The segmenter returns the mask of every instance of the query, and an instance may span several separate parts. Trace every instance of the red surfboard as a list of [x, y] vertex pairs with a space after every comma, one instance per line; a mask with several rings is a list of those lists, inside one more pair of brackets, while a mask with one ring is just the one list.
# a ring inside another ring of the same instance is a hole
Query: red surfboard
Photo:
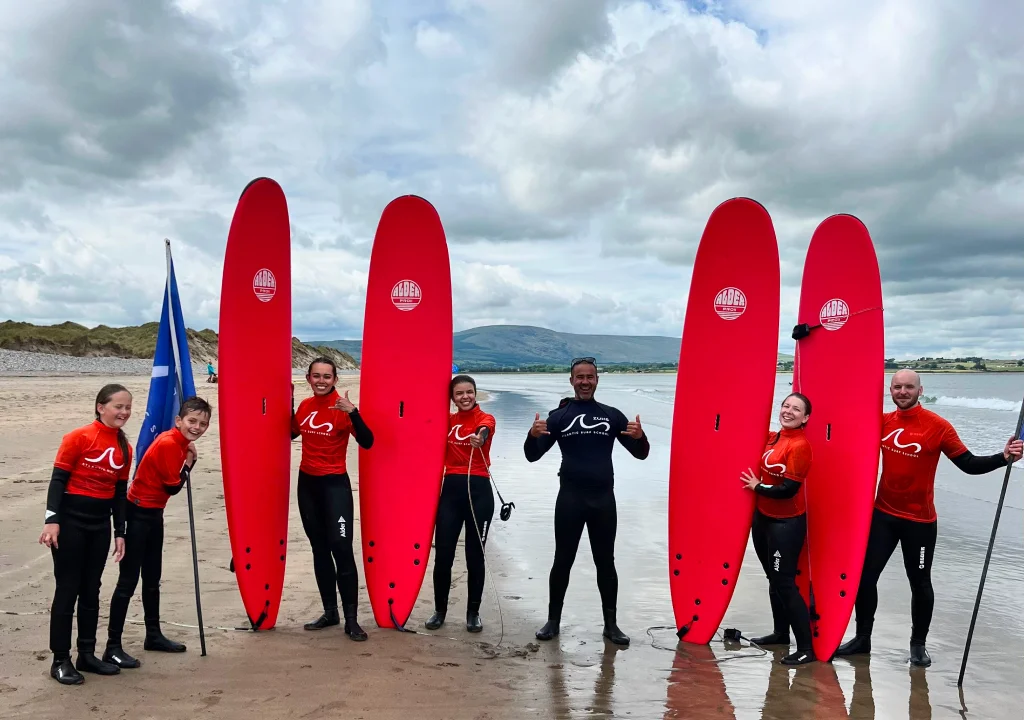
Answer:
[[291, 296], [290, 229], [286, 199], [278, 183], [266, 178], [257, 178], [243, 190], [230, 227], [225, 254], [220, 305], [218, 357], [218, 407], [224, 496], [234, 571], [247, 616], [255, 631], [274, 628], [281, 601], [285, 569], [290, 479], [291, 346]]
[[747, 545], [753, 515], [754, 496], [740, 481], [742, 471], [758, 467], [770, 421], [777, 365], [780, 306], [780, 268], [777, 242], [770, 216], [760, 203], [739, 197], [724, 202], [711, 214], [696, 254], [683, 329], [673, 417], [669, 486], [669, 577], [676, 624], [683, 642], [707, 644], [716, 632], [730, 602]]
[[404, 627], [414, 605], [427, 567], [446, 451], [449, 406], [448, 389], [452, 366], [452, 304], [449, 256], [443, 226], [433, 206], [422, 198], [410, 195], [394, 199], [384, 210], [376, 232], [370, 260], [364, 323], [360, 377], [360, 412], [375, 436], [371, 450], [359, 449], [359, 489], [362, 547], [367, 589], [376, 623], [381, 627]]
[[[805, 261], [799, 307], [793, 388], [809, 397], [813, 411], [805, 429], [814, 457], [805, 485], [808, 536], [798, 580], [810, 608], [814, 651], [818, 660], [831, 660], [843, 637], [853, 612], [871, 524], [879, 460], [884, 380], [884, 336], [881, 283], [876, 255], [866, 226], [854, 216], [842, 214], [826, 218], [813, 234]], [[810, 330], [801, 338], [801, 325]]]

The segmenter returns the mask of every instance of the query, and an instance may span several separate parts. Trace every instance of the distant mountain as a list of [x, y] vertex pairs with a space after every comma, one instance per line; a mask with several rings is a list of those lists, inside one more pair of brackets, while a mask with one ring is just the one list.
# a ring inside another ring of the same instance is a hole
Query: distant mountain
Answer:
[[[574, 357], [593, 356], [602, 365], [625, 364], [657, 365], [678, 363], [680, 338], [653, 336], [590, 335], [563, 333], [538, 327], [511, 325], [495, 325], [469, 329], [453, 334], [453, 361], [461, 368], [477, 370], [552, 365], [565, 367]], [[317, 341], [317, 344], [334, 348], [360, 360], [361, 340], [336, 340], [332, 341]], [[792, 356], [779, 354], [780, 361], [792, 361]]]

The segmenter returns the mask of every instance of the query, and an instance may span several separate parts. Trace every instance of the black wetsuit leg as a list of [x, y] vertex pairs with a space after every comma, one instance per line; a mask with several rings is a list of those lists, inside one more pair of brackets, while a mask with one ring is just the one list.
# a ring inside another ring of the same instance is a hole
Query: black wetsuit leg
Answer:
[[[72, 629], [76, 604], [86, 571], [90, 548], [89, 531], [71, 520], [65, 519], [60, 526], [57, 548], [50, 548], [54, 566], [55, 589], [50, 616], [50, 648], [56, 660], [62, 660], [70, 656]], [[81, 637], [82, 618], [79, 618], [79, 629]]]
[[[480, 543], [481, 536], [485, 543], [494, 511], [494, 500], [488, 477], [471, 476], [467, 493], [467, 476], [459, 474], [444, 476], [435, 525], [435, 555], [433, 575], [435, 611], [445, 613], [447, 609], [451, 584], [451, 572], [457, 548], [458, 539], [465, 526], [465, 553], [468, 575], [468, 602], [472, 610], [478, 608], [481, 601], [485, 582], [484, 548]], [[473, 530], [474, 512], [478, 526]], [[470, 509], [470, 498], [473, 504]]]
[[549, 579], [549, 591], [552, 605], [558, 608], [562, 606], [569, 582], [570, 572], [576, 556], [584, 527], [588, 530], [597, 575], [598, 585], [603, 607], [610, 610], [616, 608], [618, 580], [614, 562], [614, 546], [617, 527], [617, 516], [614, 491], [602, 489], [591, 491], [562, 486], [559, 491], [555, 506], [555, 556]]
[[900, 541], [906, 572], [912, 591], [912, 623], [911, 645], [925, 645], [934, 608], [934, 593], [930, 577], [937, 537], [937, 522], [924, 523], [903, 519], [895, 519], [901, 524]]
[[[762, 548], [757, 553], [770, 584], [775, 591], [785, 612], [784, 620], [792, 629], [799, 651], [810, 651], [812, 646], [808, 608], [796, 584], [796, 575], [800, 556], [806, 537], [806, 515], [789, 518], [771, 518], [755, 510], [754, 522], [755, 532], [763, 537], [760, 541]], [[780, 619], [776, 619], [777, 631], [782, 629]]]
[[[125, 554], [120, 563], [118, 579], [111, 600], [107, 647], [113, 648], [120, 647], [125, 622], [131, 599], [137, 587], [149, 554], [153, 525], [153, 515], [159, 511], [147, 511], [129, 503], [126, 508], [126, 517]], [[162, 540], [162, 521], [160, 531]]]
[[300, 471], [298, 481], [298, 496], [300, 515], [305, 532], [311, 544], [314, 562], [314, 570], [319, 591], [326, 611], [337, 609], [336, 585], [341, 595], [342, 604], [355, 605], [358, 600], [358, 574], [355, 562], [352, 540], [354, 505], [348, 474], [315, 476]]
[[578, 494], [570, 488], [564, 486], [559, 489], [555, 504], [554, 519], [555, 553], [549, 577], [549, 596], [551, 606], [560, 610], [563, 606], [565, 594], [568, 588], [570, 572], [575, 560], [578, 548], [587, 519], [587, 509]]
[[878, 605], [877, 583], [880, 576], [900, 540], [899, 519], [875, 508], [873, 514], [868, 543], [862, 573], [855, 605], [856, 611], [856, 635], [863, 637], [868, 637], [872, 634], [874, 617]]
[[160, 583], [162, 575], [162, 555], [164, 535], [163, 510], [144, 510], [136, 515], [145, 515], [148, 532], [141, 566], [142, 598], [145, 622], [148, 630], [155, 627], [159, 628], [160, 616]]
[[[468, 603], [471, 610], [475, 611], [479, 609], [485, 583], [485, 546], [494, 512], [494, 499], [489, 478], [474, 476], [470, 478], [470, 499], [473, 507], [467, 511], [466, 524], [465, 552], [468, 575]], [[476, 528], [472, 529], [475, 515]]]
[[[752, 536], [755, 552], [769, 581], [771, 581], [771, 575], [773, 563], [769, 549], [769, 542], [768, 523], [762, 513], [756, 513], [752, 527]], [[790, 626], [787, 608], [779, 592], [775, 583], [769, 582], [769, 597], [773, 619], [773, 635], [788, 637]]]

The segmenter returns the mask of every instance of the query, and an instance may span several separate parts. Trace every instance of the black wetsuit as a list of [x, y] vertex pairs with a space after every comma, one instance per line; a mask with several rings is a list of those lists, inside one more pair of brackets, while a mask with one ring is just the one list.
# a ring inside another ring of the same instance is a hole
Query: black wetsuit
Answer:
[[[470, 476], [467, 492], [467, 474], [451, 474], [444, 477], [437, 513], [435, 531], [435, 554], [433, 574], [435, 609], [443, 613], [447, 609], [451, 584], [451, 572], [457, 548], [457, 540], [465, 526], [465, 552], [468, 577], [468, 608], [470, 613], [479, 612], [485, 581], [485, 567], [484, 548], [479, 539], [486, 543], [487, 535], [494, 511], [494, 497], [491, 490], [489, 477]], [[473, 525], [474, 515], [476, 520], [476, 530]]]
[[564, 399], [557, 408], [549, 412], [546, 422], [549, 434], [535, 438], [528, 434], [524, 444], [525, 457], [531, 462], [537, 461], [557, 442], [563, 456], [559, 472], [560, 486], [554, 511], [555, 555], [549, 578], [550, 605], [549, 613], [557, 623], [584, 526], [588, 531], [603, 608], [607, 611], [615, 611], [618, 583], [614, 560], [614, 545], [617, 526], [612, 452], [616, 439], [636, 458], [645, 459], [651, 449], [646, 433], [639, 440], [623, 434], [629, 421], [620, 410], [593, 400]]

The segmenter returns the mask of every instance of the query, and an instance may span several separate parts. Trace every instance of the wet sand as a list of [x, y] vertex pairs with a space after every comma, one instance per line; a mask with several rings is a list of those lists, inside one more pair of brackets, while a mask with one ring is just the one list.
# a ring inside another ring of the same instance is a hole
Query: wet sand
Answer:
[[[375, 628], [363, 588], [360, 618], [371, 637], [367, 643], [350, 642], [338, 627], [311, 634], [300, 627], [320, 613], [311, 559], [293, 498], [285, 592], [278, 627], [269, 633], [207, 629], [208, 657], [200, 657], [197, 630], [171, 624], [196, 625], [186, 496], [173, 498], [167, 511], [162, 602], [165, 634], [189, 644], [185, 655], [143, 652], [141, 625], [126, 628], [125, 647], [143, 660], [143, 667], [108, 679], [87, 674], [84, 686], [63, 688], [49, 677], [48, 615], [53, 586], [50, 553], [37, 543], [52, 457], [63, 433], [91, 419], [91, 401], [101, 381], [96, 377], [0, 379], [0, 611], [29, 612], [35, 615], [0, 615], [0, 717], [79, 718], [289, 717], [294, 718], [997, 718], [1022, 716], [1021, 669], [1024, 523], [1018, 511], [1005, 511], [965, 682], [966, 715], [962, 715], [956, 679], [995, 505], [937, 491], [940, 533], [933, 578], [937, 599], [929, 647], [935, 663], [927, 671], [908, 667], [909, 592], [898, 551], [882, 576], [873, 656], [788, 669], [750, 648], [675, 646], [674, 630], [647, 628], [673, 625], [664, 554], [669, 428], [645, 421], [653, 446], [651, 458], [639, 463], [617, 448], [619, 624], [633, 640], [630, 649], [616, 649], [600, 638], [601, 613], [589, 544], [581, 542], [558, 641], [540, 644], [532, 636], [545, 618], [558, 452], [531, 466], [522, 457], [522, 440], [534, 413], [546, 406], [521, 394], [499, 391], [485, 407], [499, 418], [491, 459], [500, 491], [517, 505], [508, 523], [496, 519], [488, 543], [488, 560], [499, 599], [505, 634], [499, 650], [499, 614], [490, 583], [484, 593], [482, 635], [470, 636], [461, 624], [466, 592], [462, 551], [457, 555], [448, 625], [434, 636]], [[233, 575], [229, 571], [215, 416], [211, 431], [200, 441], [194, 495], [205, 625], [229, 629], [246, 623]], [[750, 549], [724, 626], [755, 635], [770, 629], [767, 584]], [[134, 439], [144, 412], [148, 377], [115, 378], [135, 393], [134, 415], [126, 431]], [[433, 608], [429, 568], [409, 626], [419, 630]], [[100, 644], [104, 637], [109, 596], [117, 577], [115, 563], [108, 562], [101, 594]], [[357, 467], [353, 443], [348, 463], [358, 493]], [[358, 402], [357, 376], [341, 378]], [[141, 621], [141, 603], [134, 599], [128, 621]], [[955, 481], [957, 471], [943, 459], [939, 471]], [[215, 403], [215, 387], [200, 383], [199, 392]], [[293, 472], [297, 472], [299, 445], [293, 447]]]

